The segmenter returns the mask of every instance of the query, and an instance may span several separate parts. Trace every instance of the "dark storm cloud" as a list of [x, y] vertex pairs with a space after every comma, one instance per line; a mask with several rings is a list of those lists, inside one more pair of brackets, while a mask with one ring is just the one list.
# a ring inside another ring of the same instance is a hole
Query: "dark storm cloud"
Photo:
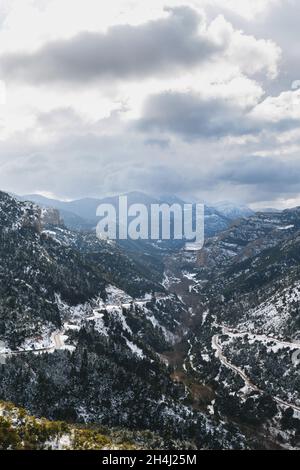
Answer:
[[241, 156], [235, 159], [227, 160], [214, 159], [214, 155], [200, 155], [197, 159], [193, 159], [193, 164], [186, 165], [182, 164], [180, 169], [166, 165], [158, 164], [142, 168], [136, 168], [134, 172], [126, 173], [126, 180], [130, 182], [132, 188], [160, 194], [196, 194], [211, 193], [216, 201], [225, 189], [230, 193], [234, 193], [236, 187], [244, 194], [244, 198], [249, 202], [256, 202], [260, 200], [271, 200], [280, 196], [288, 198], [300, 192], [300, 161], [283, 162], [273, 157], [264, 158], [255, 156]]
[[194, 139], [202, 137], [221, 137], [229, 134], [240, 135], [254, 132], [253, 124], [245, 120], [243, 114], [243, 110], [227, 101], [220, 99], [214, 99], [202, 97], [195, 93], [173, 92], [166, 92], [149, 97], [144, 108], [144, 114], [137, 126], [142, 130], [147, 131], [152, 130], [161, 131], [165, 131], [180, 135], [186, 139]]
[[145, 145], [144, 138], [126, 133], [116, 136], [94, 136], [89, 133], [83, 135], [63, 133], [60, 140], [47, 145], [27, 143], [22, 139], [13, 139], [10, 149], [0, 141], [0, 161], [1, 167], [0, 182], [3, 189], [19, 193], [31, 193], [32, 189], [52, 192], [64, 198], [77, 198], [89, 196], [96, 196], [138, 190], [150, 193], [166, 194], [210, 195], [210, 199], [219, 200], [225, 195], [242, 195], [244, 201], [255, 202], [262, 200], [269, 201], [281, 196], [288, 198], [298, 194], [300, 190], [300, 162], [298, 158], [283, 161], [280, 157], [271, 157], [245, 156], [238, 152], [235, 157], [228, 155], [221, 144], [215, 146], [213, 152], [211, 144], [197, 147], [197, 152], [188, 144], [189, 149], [185, 151], [183, 147], [177, 148], [178, 142], [170, 141], [168, 148], [162, 148], [158, 145]]
[[178, 70], [177, 69], [194, 66], [209, 58], [219, 51], [221, 47], [199, 33], [199, 26], [203, 21], [200, 15], [194, 10], [188, 7], [169, 8], [169, 16], [165, 18], [151, 21], [138, 26], [125, 25], [113, 26], [105, 34], [84, 32], [68, 40], [58, 40], [49, 43], [34, 53], [15, 53], [2, 56], [0, 62], [0, 69], [5, 78], [37, 83], [64, 82], [85, 84], [90, 81], [99, 80], [140, 78]]
[[220, 98], [207, 98], [191, 92], [165, 92], [159, 94], [150, 96], [146, 102], [143, 113], [143, 117], [136, 125], [139, 130], [146, 132], [153, 130], [163, 132], [168, 132], [179, 135], [186, 140], [190, 140], [204, 138], [219, 138], [227, 136], [239, 136], [252, 134], [256, 134], [264, 130], [275, 131], [285, 131], [300, 126], [300, 121], [297, 119], [283, 119], [276, 122], [270, 122], [265, 119], [254, 118], [251, 114], [251, 108], [246, 109], [238, 106], [228, 99]]
[[263, 186], [275, 192], [284, 188], [288, 193], [288, 186], [293, 187], [296, 185], [300, 189], [300, 161], [283, 162], [275, 158], [266, 158], [254, 156], [249, 156], [247, 157], [241, 157], [240, 159], [226, 162], [226, 164], [216, 172], [215, 177], [219, 180], [241, 185]]
[[145, 140], [145, 145], [153, 147], [160, 147], [161, 149], [165, 149], [169, 147], [170, 143], [170, 139], [158, 138], [150, 138]]
[[240, 158], [228, 161], [218, 165], [211, 173], [210, 178], [214, 183], [213, 187], [215, 193], [219, 187], [220, 189], [227, 188], [228, 194], [244, 194], [244, 202], [253, 203], [282, 199], [298, 198], [300, 190], [300, 163], [298, 159], [294, 160], [284, 161], [276, 157], [240, 156]]

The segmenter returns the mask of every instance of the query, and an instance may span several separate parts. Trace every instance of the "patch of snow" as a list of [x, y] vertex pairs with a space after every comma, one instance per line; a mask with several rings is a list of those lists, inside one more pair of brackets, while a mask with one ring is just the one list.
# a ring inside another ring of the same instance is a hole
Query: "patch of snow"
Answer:
[[132, 352], [135, 355], [141, 359], [143, 359], [145, 357], [142, 350], [139, 348], [133, 343], [126, 338], [125, 337], [126, 343], [128, 347]]

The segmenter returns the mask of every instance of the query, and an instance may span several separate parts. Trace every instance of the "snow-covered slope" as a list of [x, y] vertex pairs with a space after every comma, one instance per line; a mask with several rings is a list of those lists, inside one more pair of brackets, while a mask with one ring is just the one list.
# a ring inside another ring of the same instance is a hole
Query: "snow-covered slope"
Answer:
[[254, 211], [245, 205], [241, 205], [237, 204], [227, 201], [225, 201], [214, 204], [214, 208], [221, 214], [231, 220], [235, 220], [241, 218], [246, 218], [251, 216], [254, 215]]

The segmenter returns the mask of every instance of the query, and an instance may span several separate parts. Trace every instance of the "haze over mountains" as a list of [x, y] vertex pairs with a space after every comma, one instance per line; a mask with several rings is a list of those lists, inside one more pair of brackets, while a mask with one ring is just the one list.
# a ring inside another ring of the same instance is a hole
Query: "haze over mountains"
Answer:
[[[67, 202], [54, 199], [50, 199], [37, 194], [31, 194], [20, 196], [20, 200], [28, 200], [36, 203], [43, 207], [52, 207], [59, 210], [67, 227], [74, 229], [94, 229], [99, 219], [96, 216], [97, 207], [101, 204], [111, 204], [117, 208], [119, 201], [119, 196], [106, 197], [102, 199], [90, 198], [86, 198]], [[232, 220], [243, 217], [247, 217], [255, 213], [245, 205], [238, 205], [228, 202], [224, 202], [211, 206], [205, 204], [205, 228], [207, 236], [211, 236], [228, 227]], [[144, 204], [148, 208], [153, 204], [159, 204], [166, 203], [171, 205], [178, 204], [182, 206], [190, 201], [185, 201], [175, 195], [167, 196], [155, 197], [139, 192], [126, 193], [128, 200], [128, 205], [137, 204]]]

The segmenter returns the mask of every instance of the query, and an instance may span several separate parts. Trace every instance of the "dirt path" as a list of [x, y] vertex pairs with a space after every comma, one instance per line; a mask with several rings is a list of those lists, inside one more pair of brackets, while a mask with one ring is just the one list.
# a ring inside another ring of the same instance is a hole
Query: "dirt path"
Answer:
[[225, 366], [233, 371], [239, 375], [244, 381], [247, 386], [253, 390], [257, 392], [263, 392], [257, 386], [253, 384], [244, 372], [244, 371], [236, 366], [230, 363], [224, 355], [222, 351], [222, 349], [219, 342], [219, 335], [214, 335], [212, 339], [212, 348], [216, 351], [216, 355], [217, 357]]
[[0, 355], [0, 359], [5, 359], [12, 356], [23, 355], [33, 353], [44, 353], [48, 352], [51, 353], [55, 351], [63, 348], [65, 344], [64, 337], [64, 332], [59, 330], [54, 331], [51, 336], [52, 344], [51, 346], [45, 348], [31, 349], [26, 350], [10, 351], [5, 353], [1, 353]]
[[[216, 355], [220, 361], [220, 362], [240, 376], [248, 387], [253, 390], [260, 393], [266, 393], [262, 389], [258, 388], [255, 384], [253, 384], [243, 370], [229, 362], [224, 355], [221, 347], [219, 341], [219, 335], [215, 335], [212, 339], [212, 348], [216, 351]], [[292, 408], [295, 412], [300, 412], [300, 407], [294, 404], [288, 403], [278, 397], [272, 396], [272, 397], [277, 403], [285, 408]]]

